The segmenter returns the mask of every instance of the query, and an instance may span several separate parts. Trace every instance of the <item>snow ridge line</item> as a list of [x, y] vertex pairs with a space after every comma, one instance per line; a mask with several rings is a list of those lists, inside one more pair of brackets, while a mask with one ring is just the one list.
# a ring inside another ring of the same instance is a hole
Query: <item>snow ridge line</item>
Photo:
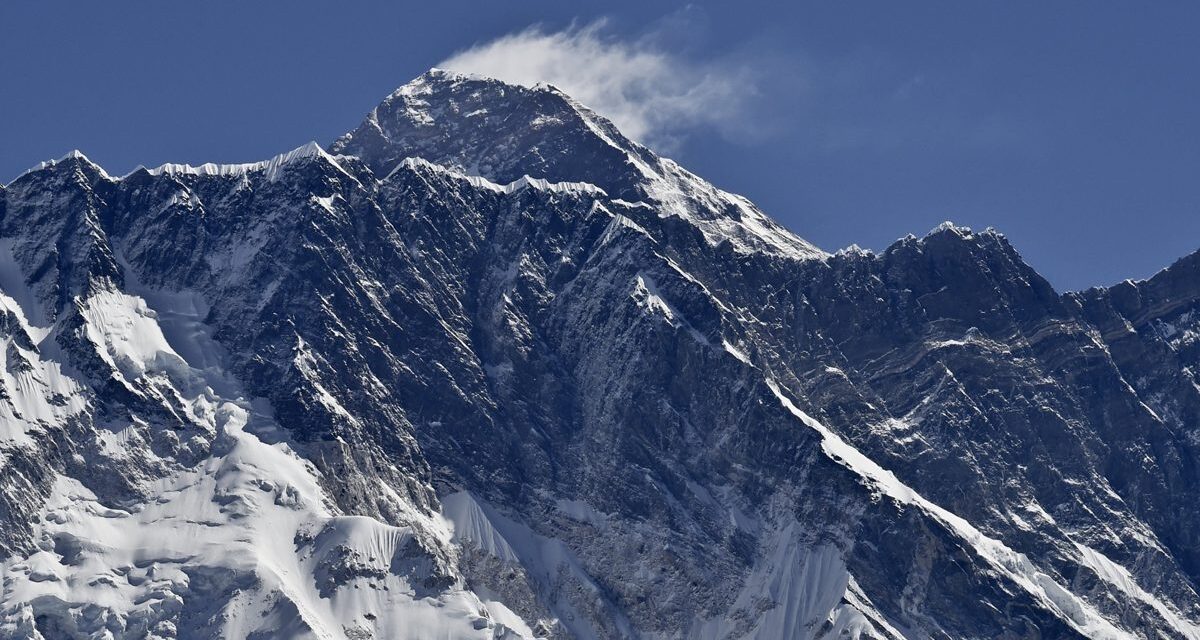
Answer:
[[454, 178], [466, 181], [474, 187], [508, 195], [528, 188], [555, 193], [585, 193], [603, 197], [608, 196], [605, 191], [594, 184], [586, 182], [552, 182], [548, 180], [525, 175], [511, 182], [504, 184], [493, 182], [481, 176], [468, 174], [440, 164], [418, 157], [408, 157], [403, 160], [380, 181], [387, 181], [402, 168], [410, 169], [426, 168]]
[[[1037, 568], [1024, 554], [1017, 552], [998, 540], [988, 537], [964, 519], [931, 502], [821, 423], [800, 409], [784, 394], [776, 381], [769, 377], [764, 381], [783, 406], [804, 424], [821, 435], [823, 452], [830, 458], [862, 478], [865, 484], [901, 503], [919, 508], [971, 545], [979, 555], [996, 569], [1085, 636], [1097, 640], [1134, 640], [1136, 636], [1113, 625], [1093, 607]], [[1195, 638], [1193, 629], [1180, 629], [1175, 620], [1167, 619], [1184, 637]]]

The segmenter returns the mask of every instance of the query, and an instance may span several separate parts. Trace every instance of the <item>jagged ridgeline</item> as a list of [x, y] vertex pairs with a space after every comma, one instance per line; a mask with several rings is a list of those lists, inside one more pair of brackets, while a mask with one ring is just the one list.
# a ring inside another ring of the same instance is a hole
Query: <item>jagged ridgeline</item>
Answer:
[[115, 178], [77, 153], [31, 170], [0, 189], [0, 577], [0, 638], [71, 639], [820, 638], [1199, 638], [1200, 562], [1200, 255], [1188, 257], [1149, 280], [1060, 295], [998, 234], [946, 225], [882, 251], [825, 253], [775, 223], [744, 198], [723, 191], [623, 136], [613, 125], [552, 87], [527, 88], [434, 70], [389, 95], [356, 129], [325, 148], [312, 144], [260, 164], [157, 167]]

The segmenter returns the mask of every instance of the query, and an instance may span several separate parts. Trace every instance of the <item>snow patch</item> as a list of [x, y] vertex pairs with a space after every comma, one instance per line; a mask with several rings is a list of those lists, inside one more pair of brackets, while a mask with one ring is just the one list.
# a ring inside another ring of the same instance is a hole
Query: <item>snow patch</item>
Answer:
[[[486, 551], [490, 548], [497, 550], [492, 554], [507, 562], [515, 562], [524, 568], [528, 575], [548, 594], [562, 593], [567, 589], [584, 589], [599, 596], [604, 592], [592, 579], [569, 548], [559, 540], [544, 537], [535, 533], [527, 526], [499, 514], [495, 509], [468, 492], [463, 491], [442, 497], [443, 515], [453, 523], [456, 540], [472, 541]], [[549, 604], [550, 608], [573, 636], [585, 640], [599, 637], [595, 630], [586, 625], [584, 617], [564, 598], [553, 598]], [[625, 636], [634, 636], [632, 627], [617, 608], [606, 604], [605, 609]]]
[[515, 552], [504, 537], [493, 525], [475, 498], [469, 492], [459, 492], [441, 498], [442, 514], [453, 526], [453, 541], [460, 543], [472, 543], [485, 552], [507, 563], [519, 564], [519, 560]]
[[727, 340], [723, 339], [722, 344], [723, 348], [741, 362], [747, 365], [753, 366], [753, 365], [750, 359], [743, 351], [736, 347]]
[[[444, 519], [410, 514], [411, 526], [394, 527], [369, 518], [331, 514], [314, 467], [296, 453], [274, 421], [269, 407], [250, 401], [224, 366], [224, 358], [201, 321], [208, 307], [199, 296], [186, 292], [157, 292], [150, 296], [163, 306], [154, 310], [144, 298], [103, 290], [81, 302], [85, 333], [101, 357], [130, 390], [159, 400], [211, 435], [211, 455], [193, 467], [180, 467], [168, 459], [160, 461], [168, 474], [148, 477], [143, 488], [151, 501], [111, 508], [72, 477], [59, 476], [41, 512], [33, 515], [41, 549], [27, 558], [10, 558], [0, 567], [5, 577], [4, 609], [0, 611], [0, 635], [22, 635], [36, 616], [52, 616], [99, 638], [108, 632], [144, 628], [166, 636], [183, 608], [223, 607], [210, 615], [219, 637], [241, 640], [252, 637], [492, 638], [498, 627], [487, 619], [483, 602], [457, 584], [430, 593], [423, 585], [436, 563], [423, 546], [449, 544], [450, 532]], [[126, 428], [109, 430], [99, 439], [105, 450], [121, 448], [138, 421]], [[281, 437], [267, 443], [257, 435], [268, 432]], [[498, 603], [493, 610], [509, 618]]]
[[657, 285], [653, 279], [640, 272], [636, 277], [635, 298], [640, 306], [650, 311], [658, 313], [664, 317], [674, 326], [678, 326], [680, 315], [660, 294]]
[[882, 637], [881, 628], [897, 638], [903, 637], [890, 626], [857, 587], [844, 562], [842, 552], [830, 543], [814, 544], [803, 541], [801, 525], [793, 521], [767, 535], [766, 551], [755, 564], [730, 610], [725, 616], [705, 621], [694, 631], [694, 637], [704, 640], [714, 640], [735, 637], [751, 640], [814, 640], [818, 638], [835, 638]]
[[1103, 580], [1135, 600], [1139, 601], [1151, 607], [1176, 631], [1183, 637], [1192, 640], [1200, 640], [1200, 627], [1183, 617], [1178, 610], [1142, 589], [1129, 571], [1115, 562], [1099, 551], [1082, 544], [1075, 543], [1080, 555], [1081, 563], [1091, 569]]
[[767, 378], [767, 385], [783, 406], [804, 424], [820, 434], [822, 450], [832, 459], [855, 473], [872, 489], [901, 503], [918, 507], [971, 545], [982, 558], [1087, 637], [1097, 640], [1132, 640], [1134, 636], [1115, 627], [1090, 605], [1040, 570], [1023, 554], [1014, 551], [1001, 542], [985, 535], [965, 520], [934, 504], [903, 483], [890, 471], [883, 468], [822, 424], [795, 406], [774, 380]]

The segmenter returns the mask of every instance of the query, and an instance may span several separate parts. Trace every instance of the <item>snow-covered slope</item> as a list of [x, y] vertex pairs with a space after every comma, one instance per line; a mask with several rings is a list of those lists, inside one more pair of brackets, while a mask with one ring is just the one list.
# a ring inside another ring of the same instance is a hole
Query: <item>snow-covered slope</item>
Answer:
[[1198, 479], [1200, 263], [1194, 255], [1150, 280], [1060, 297], [999, 235], [946, 225], [877, 254], [854, 249], [828, 255], [778, 226], [745, 199], [720, 190], [621, 135], [610, 123], [552, 87], [530, 89], [434, 70], [396, 91], [327, 151], [312, 144], [263, 162], [235, 165], [167, 165], [114, 178], [78, 153], [41, 165], [0, 189], [0, 551], [0, 638], [1194, 638], [1200, 636]]

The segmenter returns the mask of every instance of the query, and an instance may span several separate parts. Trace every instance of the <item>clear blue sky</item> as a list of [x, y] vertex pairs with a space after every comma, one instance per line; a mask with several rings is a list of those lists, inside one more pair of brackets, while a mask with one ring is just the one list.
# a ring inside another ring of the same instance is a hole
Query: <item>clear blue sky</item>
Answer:
[[545, 35], [608, 17], [598, 37], [612, 46], [652, 51], [696, 77], [732, 70], [749, 95], [715, 117], [682, 118], [670, 135], [670, 155], [722, 187], [744, 194], [798, 234], [830, 250], [854, 243], [878, 250], [906, 233], [922, 234], [945, 218], [974, 227], [996, 226], [1061, 290], [1145, 277], [1200, 245], [1200, 4], [1193, 2], [866, 2], [681, 4], [649, 0], [608, 2], [601, 6], [559, 1], [381, 3], [351, 2], [44, 2], [0, 2], [0, 183], [38, 162], [78, 148], [114, 173], [164, 162], [235, 162], [265, 158], [314, 139], [324, 144], [355, 125], [382, 95], [456, 52], [541, 23]]

